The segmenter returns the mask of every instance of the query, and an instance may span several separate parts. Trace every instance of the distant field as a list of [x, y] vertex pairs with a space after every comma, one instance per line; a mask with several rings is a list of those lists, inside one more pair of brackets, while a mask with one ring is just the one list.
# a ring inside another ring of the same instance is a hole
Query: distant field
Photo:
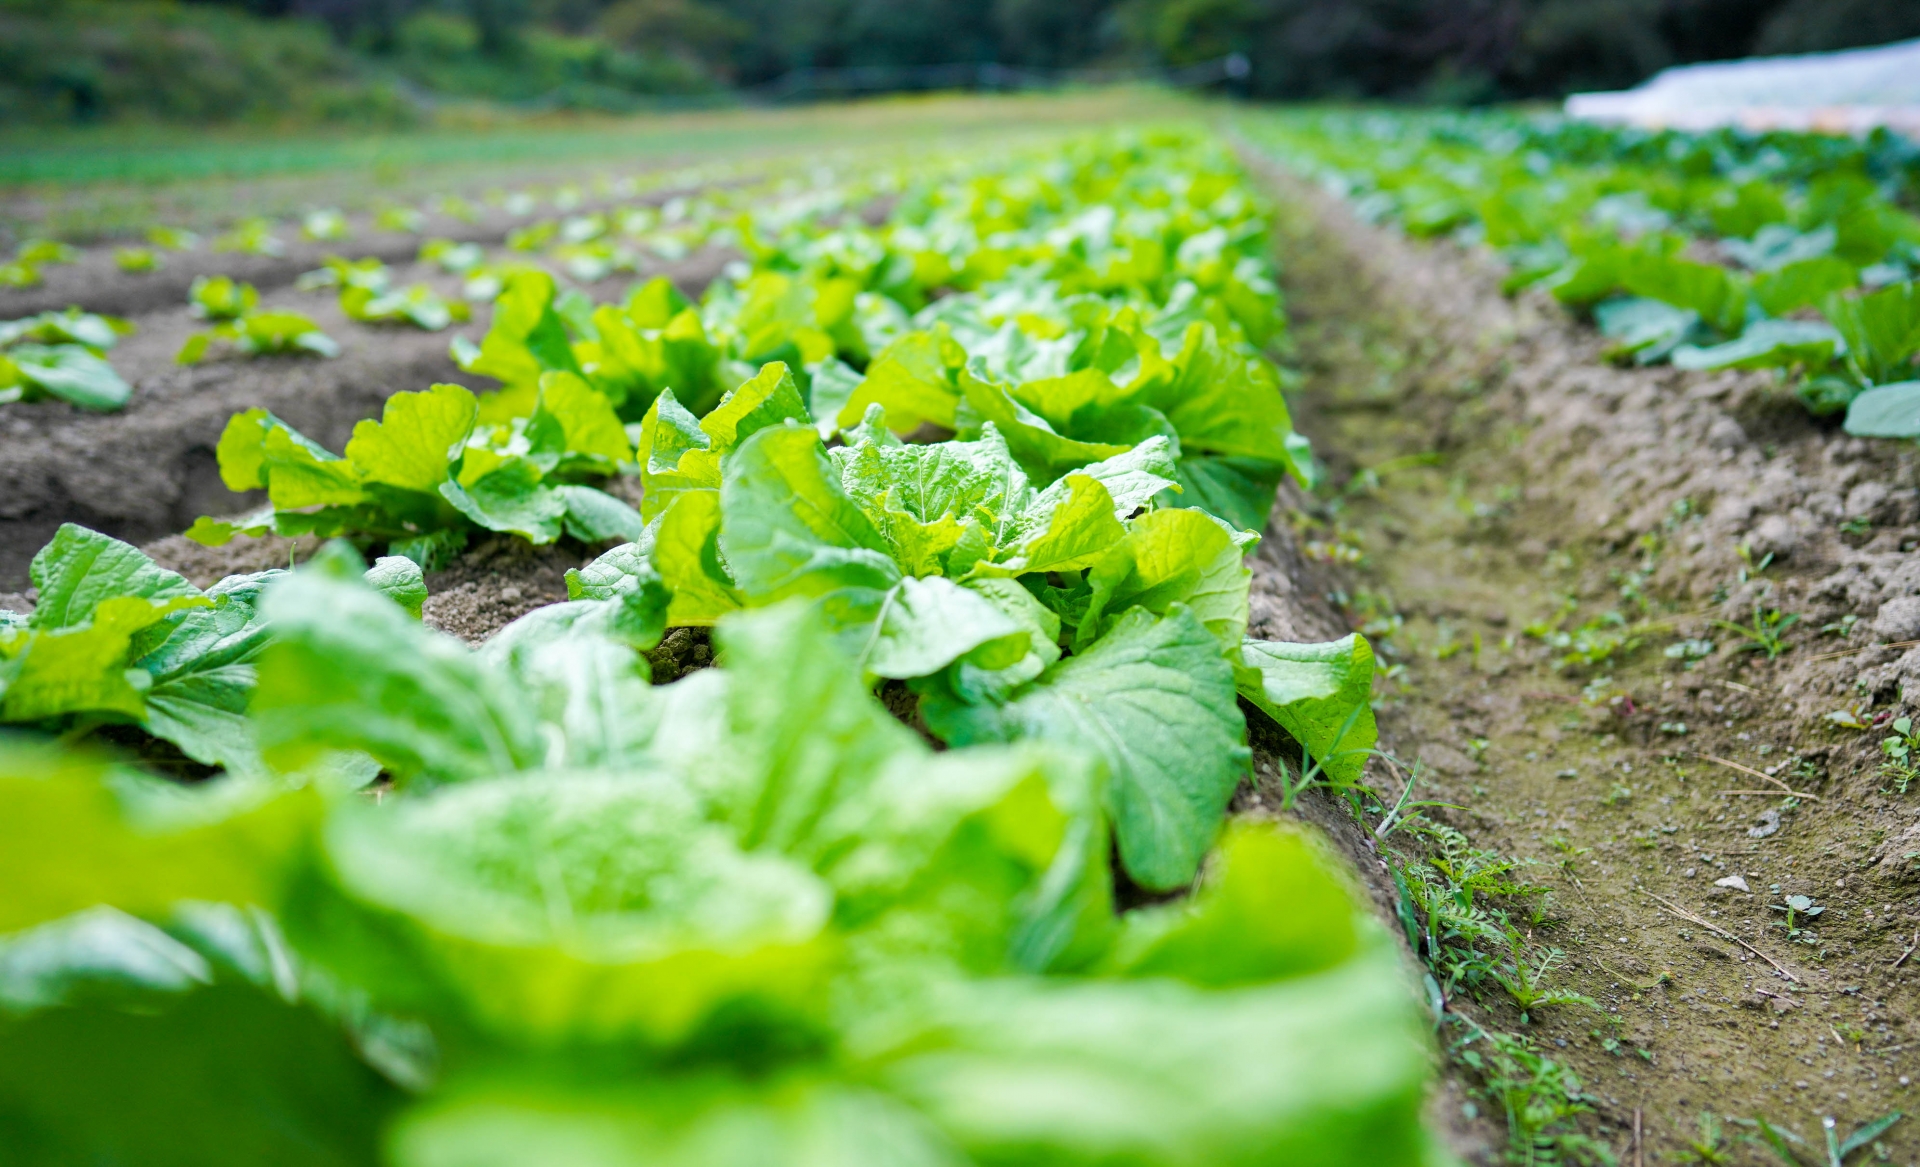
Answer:
[[912, 149], [993, 134], [1025, 134], [1053, 127], [1192, 113], [1191, 100], [1158, 91], [1119, 89], [1046, 96], [927, 96], [797, 108], [720, 110], [628, 117], [554, 117], [413, 131], [352, 134], [339, 131], [157, 127], [42, 128], [0, 133], [0, 232], [13, 235], [50, 234], [76, 241], [135, 232], [156, 221], [197, 227], [247, 214], [276, 214], [318, 204], [352, 209], [457, 188], [483, 189], [498, 183], [589, 179], [582, 166], [633, 171], [760, 155], [894, 146]]

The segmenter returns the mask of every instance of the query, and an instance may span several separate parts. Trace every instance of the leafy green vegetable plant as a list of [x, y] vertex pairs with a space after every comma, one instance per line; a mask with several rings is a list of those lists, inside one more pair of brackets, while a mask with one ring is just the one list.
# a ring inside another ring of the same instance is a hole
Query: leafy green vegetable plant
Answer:
[[63, 312], [48, 312], [0, 324], [0, 404], [56, 398], [88, 410], [113, 411], [124, 405], [132, 390], [105, 359], [105, 352], [134, 327], [126, 320], [86, 313], [73, 307]]
[[[268, 638], [258, 607], [266, 586], [286, 572], [276, 571], [230, 577], [203, 591], [125, 543], [68, 523], [32, 560], [31, 577], [39, 596], [31, 616], [0, 612], [0, 722], [81, 731], [94, 726], [129, 722], [172, 744], [192, 761], [245, 774], [260, 770], [245, 712], [253, 681], [253, 663]], [[417, 614], [426, 591], [418, 567], [406, 559], [382, 559], [367, 575], [368, 581]]]
[[536, 543], [551, 543], [564, 532], [589, 543], [639, 535], [641, 519], [629, 506], [579, 480], [615, 472], [632, 459], [631, 446], [606, 401], [574, 377], [558, 373], [542, 379], [532, 415], [511, 424], [481, 425], [475, 395], [456, 384], [390, 396], [380, 421], [361, 421], [341, 456], [321, 448], [263, 409], [250, 410], [231, 419], [216, 449], [223, 481], [233, 491], [267, 490], [268, 509], [237, 523], [201, 517], [186, 535], [214, 547], [241, 535], [350, 535], [366, 543], [382, 543], [425, 566], [436, 566], [462, 547], [474, 529], [514, 533]]
[[453, 322], [470, 319], [470, 311], [464, 301], [449, 301], [423, 283], [404, 289], [393, 288], [390, 269], [375, 257], [352, 262], [338, 256], [325, 259], [325, 267], [303, 274], [296, 285], [304, 290], [338, 287], [340, 308], [350, 319], [371, 324], [408, 323], [427, 331], [440, 331]]
[[[481, 398], [456, 385], [394, 395], [336, 456], [259, 409], [231, 420], [217, 451], [227, 485], [269, 495], [261, 515], [193, 527], [209, 544], [251, 533], [340, 535], [392, 554], [367, 571], [353, 546], [331, 542], [307, 566], [195, 588], [124, 545], [73, 528], [35, 562], [42, 607], [0, 632], [7, 716], [71, 740], [146, 732], [224, 774], [185, 789], [82, 755], [0, 741], [0, 884], [25, 890], [0, 902], [0, 1113], [33, 1136], [24, 1161], [445, 1165], [643, 1162], [694, 1167], [827, 1163], [1424, 1166], [1438, 1154], [1420, 1125], [1428, 1036], [1386, 941], [1317, 844], [1296, 827], [1220, 821], [1249, 759], [1241, 698], [1299, 743], [1301, 779], [1355, 791], [1375, 739], [1367, 642], [1287, 646], [1248, 638], [1250, 551], [1284, 474], [1312, 474], [1265, 347], [1283, 335], [1259, 208], [1219, 150], [1181, 135], [1135, 135], [912, 177], [881, 227], [859, 224], [850, 192], [829, 190], [735, 214], [724, 201], [633, 215], [572, 215], [525, 242], [570, 265], [633, 247], [733, 242], [750, 262], [694, 305], [661, 280], [600, 306], [529, 268], [503, 269], [491, 331], [460, 360], [502, 386]], [[471, 648], [420, 624], [421, 573], [480, 531], [619, 544], [568, 578], [568, 594]], [[711, 627], [719, 664], [656, 686], [646, 657], [670, 627]], [[1189, 896], [1116, 914], [1118, 871], [1136, 888]], [[637, 512], [588, 484], [625, 471], [642, 480]], [[369, 266], [341, 265], [338, 287], [378, 295]]]
[[226, 275], [196, 277], [189, 289], [189, 311], [197, 318], [216, 323], [237, 320], [258, 307], [258, 291], [253, 285], [238, 281]]
[[1849, 431], [1868, 436], [1920, 436], [1920, 392], [1880, 393], [1875, 387], [1907, 383], [1920, 336], [1913, 331], [1914, 275], [1920, 268], [1920, 220], [1886, 192], [1915, 181], [1911, 167], [1881, 144], [1837, 144], [1816, 135], [1770, 135], [1765, 148], [1721, 134], [1648, 134], [1493, 114], [1373, 114], [1282, 114], [1248, 122], [1263, 144], [1349, 197], [1371, 218], [1391, 217], [1417, 236], [1449, 233], [1496, 248], [1509, 265], [1508, 292], [1538, 286], [1575, 309], [1590, 310], [1615, 359], [1644, 364], [1668, 361], [1684, 369], [1773, 368], [1797, 379], [1796, 395], [1815, 414], [1839, 413], [1865, 392], [1880, 394], [1847, 422]]
[[[360, 750], [394, 778], [394, 798], [244, 784], [171, 794], [84, 760], [11, 750], [0, 758], [0, 877], [32, 892], [0, 908], [0, 1028], [11, 1049], [0, 1098], [37, 1133], [29, 1163], [139, 1150], [148, 1163], [370, 1162], [376, 1140], [398, 1164], [551, 1162], [590, 1149], [605, 1160], [707, 1165], [863, 1161], [878, 1153], [940, 1163], [1255, 1162], [1425, 1164], [1420, 1025], [1385, 944], [1319, 850], [1295, 829], [1249, 823], [1228, 832], [1201, 888], [1186, 902], [1113, 916], [1096, 766], [1085, 755], [1032, 744], [932, 751], [867, 694], [859, 668], [801, 606], [731, 616], [719, 627], [724, 667], [653, 688], [636, 647], [658, 637], [663, 596], [644, 589], [537, 610], [475, 652], [422, 628], [390, 601], [338, 572], [307, 570], [273, 581], [261, 606], [272, 629], [251, 711], [265, 758], [294, 768]], [[108, 1068], [155, 1064], [144, 1051], [198, 1025], [263, 1035], [258, 1043], [193, 1042], [197, 1058], [147, 1081]], [[76, 1124], [71, 1069], [86, 1061], [120, 1087], [112, 1116]], [[161, 1118], [138, 1104], [165, 1096], [188, 1107]], [[307, 1118], [319, 1102], [346, 1110], [329, 1123]], [[60, 1040], [79, 1022], [94, 1036], [83, 1044]], [[241, 1080], [248, 1092], [188, 1089]]]

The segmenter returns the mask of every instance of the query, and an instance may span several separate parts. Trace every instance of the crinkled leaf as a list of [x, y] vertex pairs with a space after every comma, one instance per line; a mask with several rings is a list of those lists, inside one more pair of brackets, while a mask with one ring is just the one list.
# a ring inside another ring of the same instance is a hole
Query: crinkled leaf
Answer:
[[1181, 605], [1173, 605], [1162, 618], [1138, 607], [1127, 612], [1085, 652], [1060, 662], [1002, 707], [922, 706], [930, 727], [953, 744], [1033, 738], [1086, 748], [1102, 758], [1111, 772], [1106, 801], [1123, 864], [1138, 884], [1157, 891], [1180, 887], [1191, 880], [1246, 769], [1245, 726], [1233, 694], [1233, 674], [1214, 635]]
[[47, 630], [77, 626], [91, 620], [98, 606], [108, 598], [131, 597], [158, 601], [201, 594], [182, 575], [154, 564], [153, 560], [130, 544], [68, 522], [60, 527], [52, 540], [34, 556], [28, 573], [39, 595], [28, 625]]
[[445, 788], [384, 808], [344, 808], [327, 825], [326, 851], [333, 889], [316, 889], [289, 913], [292, 934], [392, 1007], [458, 1017], [510, 1041], [637, 1041], [669, 1047], [693, 1035], [716, 1009], [741, 1003], [801, 1016], [817, 1011], [831, 896], [818, 880], [789, 859], [743, 852], [679, 785], [661, 774], [630, 770], [622, 774], [521, 775]]
[[441, 483], [437, 492], [464, 516], [485, 529], [520, 535], [536, 545], [554, 542], [564, 530], [569, 505], [565, 496], [544, 485], [542, 471], [529, 459], [516, 455], [502, 459], [471, 483], [449, 480]]
[[1174, 603], [1184, 604], [1220, 641], [1228, 652], [1240, 645], [1248, 620], [1251, 571], [1244, 564], [1244, 551], [1235, 537], [1221, 522], [1199, 509], [1170, 509], [1150, 512], [1130, 522], [1127, 534], [1093, 565], [1088, 576], [1092, 591], [1089, 609], [1077, 635], [1084, 644], [1098, 636], [1104, 620], [1137, 605], [1159, 615]]
[[1373, 653], [1365, 638], [1353, 633], [1339, 640], [1317, 644], [1296, 644], [1246, 639], [1242, 645], [1243, 668], [1237, 670], [1240, 693], [1278, 723], [1305, 748], [1333, 782], [1345, 783], [1359, 779], [1378, 736], [1371, 704]]
[[435, 494], [449, 478], [450, 465], [473, 430], [479, 407], [472, 392], [455, 384], [440, 384], [424, 391], [394, 393], [384, 404], [381, 421], [362, 420], [356, 424], [345, 453], [363, 480], [421, 493]]

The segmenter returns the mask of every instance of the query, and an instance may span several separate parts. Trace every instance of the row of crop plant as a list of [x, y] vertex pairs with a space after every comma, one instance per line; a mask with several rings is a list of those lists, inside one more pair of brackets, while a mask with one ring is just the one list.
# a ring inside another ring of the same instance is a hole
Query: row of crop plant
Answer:
[[[28, 728], [0, 757], [0, 1130], [15, 1162], [507, 1165], [1425, 1164], [1445, 1161], [1418, 1121], [1431, 1061], [1427, 1029], [1389, 941], [1320, 846], [1298, 829], [1223, 815], [1249, 764], [1243, 697], [1300, 744], [1285, 781], [1355, 789], [1374, 736], [1366, 642], [1295, 645], [1247, 639], [1250, 551], [1284, 474], [1313, 475], [1265, 350], [1283, 327], [1261, 204], [1217, 143], [1142, 133], [932, 173], [904, 188], [881, 226], [817, 216], [742, 225], [750, 267], [689, 305], [661, 284], [586, 313], [568, 310], [540, 272], [514, 273], [466, 367], [501, 387], [400, 393], [336, 456], [258, 410], [235, 418], [218, 450], [227, 483], [269, 492], [268, 513], [194, 528], [208, 542], [269, 530], [338, 537], [305, 565], [196, 587], [125, 544], [70, 526], [34, 562], [38, 607], [0, 627], [0, 717]], [[482, 530], [530, 540], [624, 541], [569, 578], [570, 601], [534, 610], [474, 649], [421, 625], [422, 571]], [[644, 653], [669, 629], [711, 627], [719, 666], [653, 685]], [[168, 747], [222, 774], [184, 786], [84, 748], [103, 735], [152, 756]], [[639, 476], [638, 510], [599, 488], [610, 474]]]

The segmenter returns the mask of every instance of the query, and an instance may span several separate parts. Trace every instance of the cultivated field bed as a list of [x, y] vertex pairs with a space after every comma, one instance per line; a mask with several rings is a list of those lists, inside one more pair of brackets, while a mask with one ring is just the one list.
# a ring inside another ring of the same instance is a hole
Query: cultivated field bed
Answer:
[[[1887, 746], [1920, 682], [1920, 474], [1911, 443], [1855, 437], [1807, 408], [1802, 370], [1644, 368], [1543, 288], [1519, 289], [1473, 229], [1408, 232], [1374, 198], [1274, 149], [1271, 125], [1145, 121], [1138, 99], [1029, 102], [1023, 148], [980, 152], [980, 112], [930, 105], [951, 154], [879, 158], [911, 121], [879, 118], [871, 155], [803, 170], [766, 154], [553, 208], [382, 232], [361, 203], [344, 242], [292, 242], [280, 257], [184, 251], [155, 274], [122, 274], [103, 245], [0, 297], [0, 317], [77, 305], [137, 324], [109, 355], [134, 392], [124, 411], [95, 415], [54, 400], [0, 407], [0, 700], [41, 683], [23, 667], [139, 612], [102, 675], [0, 710], [41, 737], [1, 740], [0, 878], [34, 891], [1, 915], [0, 1041], [13, 1025], [43, 1065], [81, 1064], [67, 1021], [98, 1026], [108, 1052], [135, 1015], [161, 1035], [232, 994], [283, 1044], [208, 1054], [260, 1070], [288, 1126], [260, 1131], [245, 1099], [63, 1126], [60, 1076], [0, 1076], [38, 1164], [151, 1140], [156, 1162], [207, 1165], [201, 1122], [311, 1162], [527, 1167], [590, 1150], [608, 1164], [860, 1162], [878, 1145], [925, 1164], [1757, 1164], [1865, 1129], [1842, 1163], [1920, 1161], [1913, 1086], [1920, 1029], [1920, 762]], [[340, 254], [457, 300], [466, 280], [415, 256], [429, 235], [560, 268], [559, 254], [499, 246], [532, 221], [749, 191], [698, 248], [591, 280], [508, 274], [502, 300], [441, 331], [361, 324], [295, 278]], [[265, 307], [309, 314], [341, 354], [177, 363], [196, 275], [253, 281]], [[167, 666], [168, 631], [224, 621], [213, 667]], [[86, 966], [79, 943], [211, 969], [173, 982], [117, 955]], [[101, 771], [100, 753], [39, 753], [48, 739], [147, 765], [164, 785]], [[276, 1059], [305, 1047], [333, 1079], [304, 1081]], [[1693, 348], [1738, 331], [1688, 307]], [[79, 812], [45, 798], [50, 775], [92, 800]], [[1126, 120], [1118, 134], [1065, 137], [1064, 125]], [[147, 808], [156, 788], [198, 817]]]

